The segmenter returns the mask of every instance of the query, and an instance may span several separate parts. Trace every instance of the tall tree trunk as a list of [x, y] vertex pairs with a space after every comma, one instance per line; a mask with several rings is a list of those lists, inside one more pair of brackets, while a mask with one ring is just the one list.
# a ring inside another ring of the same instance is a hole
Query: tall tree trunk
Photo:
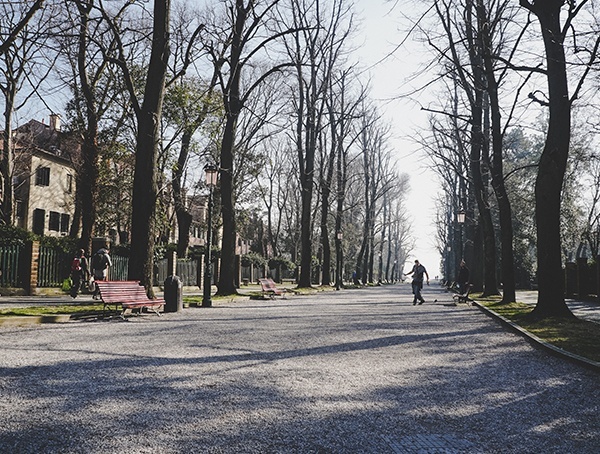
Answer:
[[92, 5], [84, 5], [80, 2], [77, 2], [80, 18], [79, 45], [77, 59], [81, 89], [85, 100], [86, 129], [82, 146], [82, 172], [77, 179], [78, 198], [77, 202], [81, 213], [81, 247], [93, 253], [91, 249], [96, 217], [97, 193], [97, 185], [99, 172], [98, 165], [98, 117], [96, 97], [93, 85], [88, 76], [86, 56], [88, 44], [88, 29], [89, 15]]
[[481, 44], [483, 55], [491, 115], [492, 149], [491, 168], [492, 183], [498, 204], [501, 242], [501, 265], [503, 289], [503, 304], [516, 301], [513, 244], [512, 210], [504, 182], [503, 167], [503, 139], [500, 108], [498, 96], [498, 83], [495, 76], [492, 58], [492, 39], [488, 25], [489, 18], [482, 0], [477, 0], [478, 22], [478, 28], [481, 38]]
[[3, 144], [2, 153], [0, 161], [0, 173], [2, 180], [2, 209], [1, 218], [3, 223], [7, 225], [12, 225], [13, 211], [13, 185], [12, 181], [13, 171], [13, 149], [12, 126], [12, 120], [15, 92], [8, 86], [5, 95], [4, 125], [3, 138]]
[[302, 247], [300, 279], [298, 283], [298, 287], [311, 287], [312, 241], [312, 215], [312, 203], [315, 150], [312, 136], [310, 134], [315, 133], [314, 128], [314, 117], [310, 119], [313, 113], [309, 112], [314, 109], [309, 108], [307, 129], [309, 137], [305, 142], [304, 162], [304, 166], [300, 176], [302, 197], [301, 198], [302, 203], [301, 214], [301, 241]]
[[223, 227], [220, 270], [217, 295], [230, 295], [236, 293], [235, 278], [235, 254], [236, 222], [234, 204], [233, 173], [233, 152], [236, 127], [239, 116], [239, 77], [238, 82], [232, 84], [229, 96], [229, 102], [230, 108], [228, 112], [221, 148], [220, 175], [221, 202]]
[[137, 113], [138, 128], [134, 178], [133, 187], [131, 240], [131, 256], [129, 261], [128, 278], [134, 280], [140, 280], [150, 296], [154, 296], [152, 292], [155, 237], [155, 217], [157, 194], [157, 162], [160, 125], [169, 51], [170, 0], [155, 0], [154, 7], [153, 36], [151, 54], [146, 81], [143, 104]]
[[366, 135], [367, 134], [366, 129], [362, 132], [363, 140], [362, 148], [363, 160], [364, 176], [365, 218], [363, 224], [361, 247], [358, 254], [356, 264], [355, 284], [362, 282], [363, 284], [367, 284], [367, 266], [369, 250], [370, 227], [371, 223], [370, 218], [371, 214], [370, 197], [370, 185], [371, 177], [369, 173], [369, 148], [368, 150]]
[[471, 139], [470, 162], [471, 175], [473, 180], [473, 191], [477, 204], [483, 236], [484, 264], [484, 296], [497, 295], [498, 291], [496, 272], [496, 249], [494, 229], [491, 212], [487, 198], [487, 188], [483, 178], [482, 171], [483, 165], [482, 152], [486, 143], [483, 130], [484, 100], [484, 91], [486, 87], [486, 82], [483, 70], [482, 51], [479, 40], [474, 35], [475, 29], [472, 15], [474, 4], [469, 0], [467, 6], [465, 14], [466, 22], [466, 34], [469, 45], [470, 62], [473, 73], [474, 88], [470, 97], [471, 117]]
[[[322, 285], [328, 285], [332, 282], [331, 273], [331, 248], [329, 238], [329, 228], [328, 223], [330, 204], [331, 187], [333, 182], [333, 177], [335, 168], [336, 148], [335, 136], [332, 134], [332, 142], [331, 149], [327, 158], [326, 169], [326, 176], [322, 179], [321, 198], [321, 241], [323, 257], [322, 266]], [[332, 127], [335, 132], [335, 126], [332, 126]]]
[[521, 0], [520, 4], [535, 14], [540, 22], [546, 54], [549, 107], [549, 120], [547, 136], [540, 160], [535, 187], [536, 208], [535, 213], [537, 233], [538, 301], [531, 317], [538, 318], [556, 316], [569, 318], [572, 314], [565, 302], [561, 252], [560, 218], [561, 210], [561, 196], [569, 149], [571, 130], [571, 103], [568, 90], [566, 60], [564, 50], [564, 39], [560, 23], [560, 14], [565, 0], [549, 0], [532, 4], [528, 1]]
[[189, 244], [189, 235], [192, 222], [192, 215], [186, 207], [182, 190], [182, 180], [189, 154], [192, 132], [186, 130], [182, 136], [181, 147], [177, 164], [173, 170], [172, 175], [172, 183], [174, 203], [174, 207], [177, 220], [178, 234], [177, 255], [182, 258], [186, 257]]
[[235, 278], [235, 253], [236, 227], [233, 172], [234, 154], [234, 148], [237, 125], [242, 106], [240, 98], [240, 85], [241, 73], [240, 60], [243, 47], [242, 39], [244, 28], [251, 6], [245, 8], [242, 0], [236, 0], [234, 31], [233, 29], [230, 58], [231, 73], [227, 89], [223, 92], [226, 115], [226, 121], [221, 146], [220, 163], [221, 181], [220, 179], [223, 231], [221, 253], [221, 269], [217, 286], [217, 295], [230, 295], [236, 293]]

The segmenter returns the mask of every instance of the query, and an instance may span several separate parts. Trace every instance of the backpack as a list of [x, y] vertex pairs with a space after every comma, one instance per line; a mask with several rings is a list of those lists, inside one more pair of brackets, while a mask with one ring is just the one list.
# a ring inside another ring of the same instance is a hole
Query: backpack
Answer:
[[81, 261], [79, 257], [75, 257], [72, 262], [71, 266], [71, 270], [74, 271], [81, 271]]
[[105, 270], [108, 266], [108, 262], [105, 256], [105, 254], [96, 253], [92, 258], [92, 266], [94, 270]]

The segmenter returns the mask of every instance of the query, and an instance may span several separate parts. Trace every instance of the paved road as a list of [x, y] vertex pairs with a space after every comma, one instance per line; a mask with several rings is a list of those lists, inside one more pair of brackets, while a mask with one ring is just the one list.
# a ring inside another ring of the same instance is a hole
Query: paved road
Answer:
[[426, 299], [437, 302], [413, 307], [409, 285], [396, 285], [266, 301], [217, 302], [212, 309], [193, 308], [160, 317], [146, 315], [127, 321], [90, 321], [19, 328], [0, 328], [2, 351], [0, 359], [0, 452], [23, 453], [536, 453], [600, 453], [600, 376], [535, 348], [472, 306], [448, 306], [450, 296], [433, 287], [424, 289]]

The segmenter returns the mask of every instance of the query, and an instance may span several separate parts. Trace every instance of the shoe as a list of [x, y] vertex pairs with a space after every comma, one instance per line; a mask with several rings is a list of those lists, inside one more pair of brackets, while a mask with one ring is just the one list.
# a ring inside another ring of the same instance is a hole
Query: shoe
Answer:
[[422, 300], [417, 304], [421, 305], [426, 301], [424, 300]]
[[413, 301], [413, 305], [416, 305], [417, 303], [417, 301]]

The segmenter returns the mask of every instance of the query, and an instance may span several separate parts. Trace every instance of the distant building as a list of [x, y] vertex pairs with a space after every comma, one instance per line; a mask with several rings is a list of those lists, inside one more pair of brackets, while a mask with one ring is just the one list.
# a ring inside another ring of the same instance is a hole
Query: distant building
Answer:
[[75, 211], [76, 172], [71, 159], [72, 155], [79, 153], [79, 145], [60, 130], [60, 116], [52, 114], [48, 126], [43, 122], [32, 120], [14, 130], [15, 158], [13, 182], [15, 206], [15, 224], [36, 234], [50, 236], [63, 236], [68, 234]]

